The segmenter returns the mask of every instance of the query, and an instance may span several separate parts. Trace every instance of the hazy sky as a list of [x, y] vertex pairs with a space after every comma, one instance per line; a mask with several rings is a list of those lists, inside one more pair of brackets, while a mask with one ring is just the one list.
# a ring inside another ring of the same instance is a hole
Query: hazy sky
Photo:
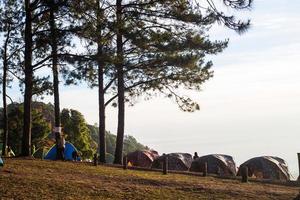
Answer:
[[[200, 103], [201, 111], [194, 113], [185, 113], [180, 111], [175, 103], [168, 99], [156, 98], [145, 102], [141, 99], [134, 107], [127, 107], [126, 114], [126, 134], [131, 134], [144, 144], [153, 148], [161, 153], [176, 152], [187, 152], [192, 153], [197, 151], [199, 155], [214, 153], [220, 153], [232, 155], [239, 164], [255, 156], [266, 155], [275, 155], [281, 157], [287, 161], [293, 174], [298, 171], [296, 153], [300, 151], [300, 62], [299, 58], [300, 44], [300, 0], [254, 0], [254, 8], [250, 11], [242, 14], [252, 19], [252, 28], [245, 34], [241, 36], [231, 31], [221, 28], [214, 29], [213, 38], [219, 39], [230, 38], [230, 44], [223, 54], [213, 57], [215, 76], [204, 85], [202, 92], [198, 93], [194, 92], [189, 94]], [[87, 121], [92, 124], [98, 122], [97, 91], [81, 87], [70, 87], [61, 89], [61, 107], [77, 109], [84, 114]], [[116, 132], [117, 117], [115, 108], [109, 107], [107, 113], [107, 129], [114, 133]], [[52, 97], [47, 97], [44, 101], [52, 101]]]

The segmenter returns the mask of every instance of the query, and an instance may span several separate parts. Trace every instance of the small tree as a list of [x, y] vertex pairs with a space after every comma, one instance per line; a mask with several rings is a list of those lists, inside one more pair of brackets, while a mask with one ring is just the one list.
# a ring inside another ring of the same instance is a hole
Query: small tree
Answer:
[[63, 130], [64, 134], [66, 134], [68, 140], [72, 143], [79, 149], [82, 154], [83, 158], [92, 158], [94, 153], [94, 149], [91, 147], [96, 145], [92, 145], [92, 141], [89, 128], [88, 127], [83, 116], [80, 112], [70, 109], [72, 110], [63, 109], [61, 115]]

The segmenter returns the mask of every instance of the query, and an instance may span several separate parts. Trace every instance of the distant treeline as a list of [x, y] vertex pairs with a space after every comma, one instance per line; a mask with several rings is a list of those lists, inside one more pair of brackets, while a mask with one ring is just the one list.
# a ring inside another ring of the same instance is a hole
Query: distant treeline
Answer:
[[[88, 125], [83, 116], [79, 111], [71, 109], [62, 109], [61, 116], [63, 132], [66, 136], [66, 140], [74, 144], [75, 146], [80, 152], [83, 158], [92, 158], [93, 154], [97, 152], [99, 140], [99, 129], [97, 125]], [[45, 153], [51, 146], [55, 144], [55, 139], [51, 129], [52, 129], [54, 121], [54, 106], [50, 103], [46, 104], [42, 102], [33, 102], [32, 134], [33, 154], [37, 151], [42, 149]], [[23, 104], [20, 103], [8, 104], [9, 132], [8, 144], [16, 155], [21, 154], [22, 132], [22, 124]], [[124, 139], [124, 154], [137, 150], [141, 150], [148, 149], [148, 147], [141, 144], [132, 136], [126, 135]], [[106, 148], [107, 152], [106, 156], [108, 162], [112, 163], [114, 158], [114, 153], [116, 141], [116, 135], [109, 132], [107, 132], [106, 142], [107, 146]], [[3, 124], [0, 120], [0, 138], [2, 138], [3, 130]], [[0, 117], [3, 118], [3, 108], [0, 108]]]

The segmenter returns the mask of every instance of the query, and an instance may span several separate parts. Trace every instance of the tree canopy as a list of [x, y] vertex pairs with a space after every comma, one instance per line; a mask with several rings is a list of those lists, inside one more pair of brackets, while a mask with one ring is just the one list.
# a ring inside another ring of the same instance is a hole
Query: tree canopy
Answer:
[[[0, 0], [0, 14], [4, 16], [0, 21], [0, 31], [3, 36], [4, 45], [1, 49], [1, 55], [3, 70], [3, 93], [4, 111], [3, 124], [9, 124], [6, 109], [6, 82], [9, 78], [8, 73], [19, 80], [24, 98], [23, 107], [20, 111], [23, 116], [22, 125], [22, 142], [21, 155], [30, 157], [32, 148], [35, 143], [33, 132], [36, 125], [35, 120], [35, 111], [32, 100], [34, 95], [53, 94], [54, 98], [54, 122], [56, 145], [61, 144], [62, 138], [59, 127], [63, 126], [65, 134], [82, 149], [82, 154], [86, 157], [91, 157], [94, 152], [94, 145], [84, 118], [77, 110], [63, 110], [61, 119], [59, 96], [59, 79], [62, 74], [66, 84], [75, 84], [81, 81], [87, 81], [91, 87], [98, 87], [98, 113], [99, 123], [98, 137], [100, 161], [105, 163], [107, 149], [105, 118], [106, 120], [106, 105], [118, 106], [117, 133], [114, 155], [114, 163], [121, 164], [124, 148], [132, 148], [124, 143], [125, 129], [125, 104], [129, 103], [133, 105], [140, 96], [149, 99], [156, 94], [161, 94], [174, 100], [182, 111], [193, 112], [200, 108], [198, 103], [183, 93], [181, 89], [199, 91], [204, 83], [213, 77], [213, 62], [207, 59], [207, 55], [215, 55], [221, 53], [228, 45], [228, 39], [215, 41], [210, 38], [211, 28], [217, 24], [222, 25], [235, 31], [239, 34], [244, 33], [250, 26], [250, 19], [242, 20], [231, 14], [231, 10], [241, 10], [250, 8], [253, 0], [134, 0]], [[7, 143], [9, 132], [4, 128], [3, 140]], [[136, 143], [131, 137], [126, 139]], [[53, 77], [53, 82], [49, 81]]]

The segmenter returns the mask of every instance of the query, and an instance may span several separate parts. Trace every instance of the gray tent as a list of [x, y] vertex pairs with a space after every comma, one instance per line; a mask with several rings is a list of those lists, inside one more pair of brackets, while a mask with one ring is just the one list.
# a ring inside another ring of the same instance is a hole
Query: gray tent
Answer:
[[168, 158], [168, 169], [170, 170], [183, 171], [187, 171], [190, 167], [193, 160], [192, 157], [192, 155], [187, 153], [172, 153], [164, 155], [163, 155], [154, 160], [152, 164], [152, 168], [161, 169], [162, 169], [162, 164], [165, 157], [166, 155]]
[[218, 154], [213, 154], [204, 156], [198, 158], [193, 161], [191, 166], [190, 171], [197, 172], [203, 172], [204, 170], [204, 164], [207, 163], [207, 172], [213, 174], [215, 174], [235, 176], [237, 171], [236, 169], [236, 165], [232, 157], [228, 155]]
[[239, 169], [238, 174], [239, 176], [241, 174], [240, 170], [245, 166], [248, 167], [248, 172], [250, 177], [254, 177], [266, 179], [281, 180], [290, 180], [290, 175], [287, 164], [286, 163], [283, 159], [277, 157], [271, 156], [264, 156], [260, 157], [256, 157], [249, 160], [245, 162], [241, 165]]

